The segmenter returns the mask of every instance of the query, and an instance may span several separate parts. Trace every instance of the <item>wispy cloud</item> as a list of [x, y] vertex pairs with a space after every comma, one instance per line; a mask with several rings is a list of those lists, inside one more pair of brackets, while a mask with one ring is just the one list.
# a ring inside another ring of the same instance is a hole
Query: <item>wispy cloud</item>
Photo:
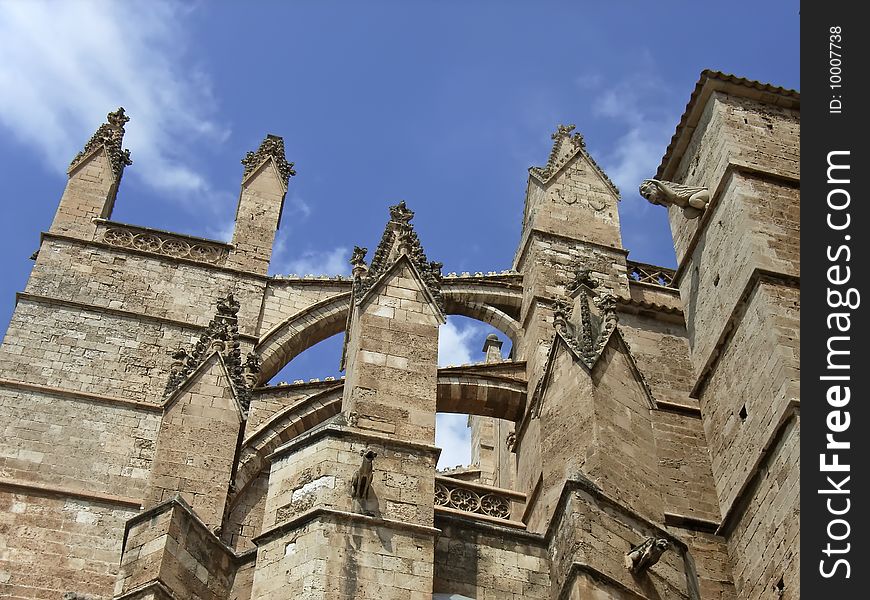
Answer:
[[182, 5], [157, 0], [144, 3], [120, 3], [96, 1], [61, 2], [0, 0], [0, 99], [0, 122], [22, 145], [35, 149], [56, 169], [62, 172], [109, 112], [122, 104], [131, 118], [124, 144], [131, 149], [136, 168], [129, 170], [155, 188], [185, 200], [201, 198], [211, 192], [208, 180], [188, 159], [191, 144], [196, 141], [222, 142], [229, 135], [226, 126], [215, 119], [216, 103], [211, 95], [209, 78], [189, 60], [185, 60], [185, 35], [180, 25], [187, 11]]
[[[616, 140], [609, 152], [604, 153], [601, 161], [607, 173], [620, 189], [624, 199], [639, 200], [637, 189], [640, 182], [654, 174], [679, 117], [673, 110], [672, 93], [663, 80], [655, 74], [655, 70], [647, 57], [644, 70], [628, 76], [609, 87], [602, 89], [593, 103], [593, 114], [616, 121], [624, 131]], [[641, 211], [647, 206], [644, 201]]]
[[483, 344], [482, 332], [484, 328], [474, 325], [459, 326], [455, 317], [448, 317], [448, 322], [440, 327], [439, 336], [438, 359], [439, 366], [457, 365], [471, 363], [481, 359], [472, 358], [479, 351]]
[[[333, 249], [324, 251], [318, 250], [309, 250], [296, 257], [282, 262], [285, 267], [279, 271], [285, 274], [291, 274], [304, 275], [308, 274], [321, 275], [348, 275], [350, 271], [349, 257], [351, 253], [347, 247], [341, 246]], [[283, 247], [278, 249], [283, 251]]]

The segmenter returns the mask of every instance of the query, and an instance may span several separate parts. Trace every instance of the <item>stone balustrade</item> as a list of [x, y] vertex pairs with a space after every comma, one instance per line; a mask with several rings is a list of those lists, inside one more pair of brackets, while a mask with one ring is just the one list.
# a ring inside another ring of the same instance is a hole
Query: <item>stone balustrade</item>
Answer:
[[131, 226], [102, 220], [97, 233], [97, 240], [113, 246], [138, 250], [177, 258], [181, 258], [211, 264], [224, 264], [230, 246], [222, 243], [189, 236], [182, 236], [148, 228]]
[[520, 514], [526, 500], [525, 494], [509, 490], [455, 479], [450, 477], [436, 476], [435, 487], [435, 507], [464, 512], [502, 520], [510, 520], [512, 514]]
[[628, 271], [628, 275], [630, 279], [636, 282], [664, 287], [672, 288], [675, 271], [667, 268], [631, 261], [627, 261]]

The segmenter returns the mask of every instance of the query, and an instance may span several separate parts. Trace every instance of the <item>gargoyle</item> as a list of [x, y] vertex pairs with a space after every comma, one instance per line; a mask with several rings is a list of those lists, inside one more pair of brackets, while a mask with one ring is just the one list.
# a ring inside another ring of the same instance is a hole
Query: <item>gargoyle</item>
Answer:
[[661, 538], [649, 537], [639, 545], [631, 548], [625, 556], [625, 565], [628, 570], [634, 574], [639, 574], [644, 572], [657, 563], [663, 553], [670, 548], [670, 543], [667, 539]]
[[373, 472], [373, 460], [377, 455], [374, 451], [370, 450], [361, 450], [360, 454], [363, 458], [362, 463], [354, 475], [351, 482], [351, 494], [353, 498], [358, 498], [363, 499], [367, 498], [371, 487]]
[[697, 218], [708, 206], [710, 199], [710, 194], [708, 188], [689, 186], [672, 182], [653, 179], [646, 179], [640, 184], [639, 193], [653, 204], [664, 206], [675, 205], [681, 207], [686, 218]]

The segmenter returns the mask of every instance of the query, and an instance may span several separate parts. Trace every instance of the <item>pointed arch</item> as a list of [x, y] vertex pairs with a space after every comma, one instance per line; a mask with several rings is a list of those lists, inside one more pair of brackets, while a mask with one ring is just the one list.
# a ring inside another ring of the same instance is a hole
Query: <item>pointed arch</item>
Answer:
[[262, 362], [259, 378], [260, 383], [268, 381], [297, 355], [311, 346], [343, 331], [345, 326], [350, 305], [351, 293], [347, 292], [318, 302], [294, 314], [273, 328], [261, 338], [255, 349], [261, 357]]

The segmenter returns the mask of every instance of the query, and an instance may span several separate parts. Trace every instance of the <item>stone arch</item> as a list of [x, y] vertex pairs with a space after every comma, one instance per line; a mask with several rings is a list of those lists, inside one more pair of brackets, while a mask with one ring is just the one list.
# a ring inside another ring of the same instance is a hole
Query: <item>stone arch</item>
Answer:
[[234, 481], [237, 491], [230, 500], [230, 506], [234, 505], [244, 492], [246, 488], [268, 465], [267, 457], [283, 444], [340, 412], [343, 384], [338, 385], [308, 397], [280, 411], [264, 423], [243, 441], [239, 462]]
[[267, 382], [276, 374], [293, 358], [306, 349], [344, 330], [350, 305], [351, 293], [347, 292], [326, 299], [298, 312], [276, 326], [261, 338], [255, 349], [260, 355], [262, 361], [259, 382]]
[[522, 333], [519, 317], [522, 301], [522, 289], [518, 286], [499, 281], [455, 281], [445, 280], [442, 289], [446, 314], [466, 316], [489, 324], [504, 333], [514, 345], [518, 343]]
[[469, 317], [489, 324], [505, 334], [511, 341], [512, 345], [516, 345], [522, 335], [520, 323], [498, 308], [491, 305], [475, 302], [446, 301], [445, 313], [449, 315], [459, 315]]
[[[254, 431], [243, 442], [238, 466], [234, 480], [236, 491], [229, 500], [229, 507], [233, 508], [250, 484], [268, 465], [267, 457], [282, 445], [340, 412], [343, 389], [343, 382], [299, 401], [277, 413]], [[526, 383], [514, 378], [470, 372], [457, 368], [445, 373], [439, 373], [437, 383], [437, 412], [472, 414], [517, 421], [523, 415], [526, 399]]]
[[[260, 355], [262, 360], [259, 383], [267, 382], [298, 354], [317, 343], [342, 332], [345, 327], [351, 300], [351, 292], [345, 292], [318, 302], [292, 315], [262, 336], [255, 349]], [[522, 300], [522, 291], [519, 286], [498, 281], [486, 282], [460, 282], [445, 280], [442, 290], [446, 313], [470, 317], [489, 324], [501, 331], [516, 345], [521, 335], [521, 326], [518, 319]]]
[[457, 369], [450, 373], [439, 373], [437, 381], [437, 412], [476, 415], [516, 421], [522, 417], [527, 399], [527, 387], [525, 382], [512, 378], [466, 372]]
[[488, 305], [499, 309], [514, 320], [519, 320], [523, 294], [521, 286], [497, 281], [453, 281], [445, 279], [442, 286], [442, 296], [447, 304], [459, 304], [463, 305], [474, 304]]

